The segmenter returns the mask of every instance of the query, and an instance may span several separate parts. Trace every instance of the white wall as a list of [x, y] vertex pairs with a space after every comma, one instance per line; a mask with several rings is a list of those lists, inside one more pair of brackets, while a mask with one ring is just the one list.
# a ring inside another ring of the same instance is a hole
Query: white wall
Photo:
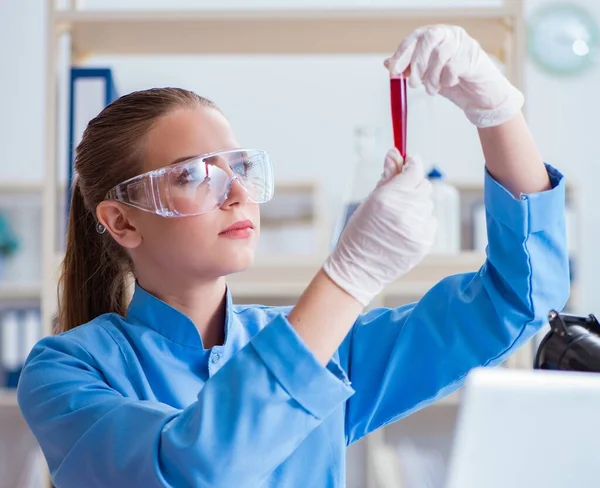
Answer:
[[[385, 71], [380, 67], [384, 54], [380, 56], [338, 56], [278, 58], [272, 57], [199, 57], [160, 59], [93, 59], [93, 64], [111, 63], [122, 93], [149, 86], [178, 85], [194, 89], [218, 102], [230, 118], [243, 144], [263, 147], [271, 151], [280, 179], [319, 178], [324, 186], [331, 218], [336, 216], [348, 182], [348, 169], [354, 161], [352, 131], [355, 126], [366, 124], [381, 126], [384, 130], [379, 151], [382, 155], [391, 143]], [[586, 231], [581, 247], [580, 275], [584, 282], [581, 312], [591, 312], [600, 309], [593, 279], [600, 271], [600, 259], [594, 249], [598, 231], [594, 194], [599, 169], [596, 163], [598, 149], [591, 127], [595, 120], [595, 108], [600, 106], [600, 95], [595, 87], [599, 86], [600, 69], [576, 79], [558, 80], [542, 73], [528, 62], [526, 73], [527, 110], [532, 129], [546, 159], [560, 167], [581, 191], [582, 224]], [[0, 79], [3, 115], [0, 119], [0, 145], [3, 157], [0, 163], [0, 181], [43, 179], [44, 69], [44, 20], [42, 0], [6, 0], [0, 2], [0, 59], [3, 67]], [[475, 133], [456, 109], [444, 100], [428, 98], [423, 92], [414, 92], [410, 98], [409, 149], [423, 157], [426, 163], [438, 162], [454, 180], [481, 181], [482, 159]], [[204, 8], [243, 6], [249, 8], [308, 5], [305, 1], [254, 0], [250, 2], [212, 0], [201, 3]], [[158, 8], [167, 5], [189, 8], [199, 3], [191, 0], [170, 2], [87, 0], [89, 6], [136, 8], [149, 5]], [[339, 6], [394, 5], [394, 0], [311, 0], [310, 5]], [[438, 6], [449, 5], [446, 0], [404, 0], [403, 4]], [[600, 4], [594, 0], [578, 0], [588, 9], [600, 20]], [[528, 11], [550, 0], [526, 0]], [[482, 4], [477, 0], [455, 0], [453, 4]], [[487, 0], [492, 6], [498, 0]]]
[[[598, 116], [600, 109], [600, 67], [596, 67], [585, 75], [570, 79], [562, 79], [551, 76], [541, 71], [529, 61], [526, 68], [526, 87], [528, 120], [545, 159], [561, 169], [578, 191], [580, 227], [585, 233], [579, 232], [579, 264], [576, 269], [582, 284], [578, 313], [600, 313], [600, 290], [596, 281], [600, 273], [600, 255], [597, 244], [600, 239], [600, 215], [597, 197], [600, 178], [600, 150], [598, 142]], [[582, 6], [592, 14], [596, 22], [600, 24], [600, 2], [593, 0], [575, 0], [570, 3]], [[548, 0], [526, 0], [526, 15], [541, 6], [552, 2]]]
[[42, 179], [43, 171], [43, 160], [44, 94], [44, 27], [43, 2], [39, 0], [0, 0], [0, 7], [0, 133], [0, 181], [33, 181]]

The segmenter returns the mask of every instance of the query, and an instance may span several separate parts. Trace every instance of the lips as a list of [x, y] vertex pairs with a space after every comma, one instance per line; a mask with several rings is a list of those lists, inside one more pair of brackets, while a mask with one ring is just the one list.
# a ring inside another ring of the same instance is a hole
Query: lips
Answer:
[[228, 227], [221, 232], [220, 231], [220, 235], [235, 232], [233, 231], [238, 231], [250, 229], [254, 229], [254, 227], [253, 223], [249, 220], [242, 220], [244, 221], [239, 221]]

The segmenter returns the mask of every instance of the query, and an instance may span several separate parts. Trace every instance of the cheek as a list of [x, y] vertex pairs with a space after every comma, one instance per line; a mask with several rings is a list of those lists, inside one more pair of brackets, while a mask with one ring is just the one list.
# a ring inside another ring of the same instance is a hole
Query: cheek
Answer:
[[183, 192], [172, 192], [170, 203], [174, 210], [181, 214], [193, 215], [199, 212], [206, 212], [214, 210], [217, 207], [218, 203], [215, 193], [210, 191], [209, 187], [203, 184], [194, 191], [188, 194], [180, 194]]
[[196, 269], [220, 269], [225, 262], [236, 271], [250, 264], [258, 239], [260, 231], [260, 210], [258, 204], [248, 203], [244, 207], [240, 217], [250, 219], [255, 227], [255, 235], [253, 239], [244, 243], [240, 241], [225, 241], [217, 235], [231, 219], [230, 215], [225, 216], [223, 211], [217, 210], [198, 216], [171, 218], [165, 218], [152, 214], [145, 214], [140, 225], [140, 230], [142, 234], [145, 259], [149, 259], [159, 264], [161, 268], [173, 267], [182, 271]]
[[255, 203], [246, 204], [247, 209], [246, 214], [249, 219], [253, 222], [257, 236], [260, 231], [260, 205]]
[[217, 234], [217, 223], [211, 212], [203, 215], [190, 217], [166, 218], [150, 215], [152, 221], [143, 226], [141, 230], [144, 240], [144, 244], [149, 248], [151, 253], [159, 260], [162, 255], [172, 261], [188, 260], [194, 256], [200, 256], [213, 245]]

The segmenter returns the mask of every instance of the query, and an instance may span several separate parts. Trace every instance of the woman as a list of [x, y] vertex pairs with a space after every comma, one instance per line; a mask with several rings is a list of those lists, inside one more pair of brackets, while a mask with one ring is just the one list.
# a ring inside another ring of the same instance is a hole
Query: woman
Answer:
[[[351, 219], [338, 244], [294, 307], [233, 306], [223, 277], [250, 267], [259, 231], [259, 204], [272, 196], [270, 165], [264, 152], [239, 149], [228, 122], [212, 103], [187, 91], [172, 89], [151, 90], [123, 96], [91, 121], [78, 148], [75, 164], [78, 176], [72, 201], [58, 321], [59, 335], [43, 339], [32, 351], [19, 381], [18, 400], [25, 418], [41, 445], [57, 487], [344, 487], [345, 447], [370, 432], [420, 408], [458, 388], [471, 367], [498, 364], [540, 329], [549, 310], [562, 308], [568, 296], [569, 284], [564, 218], [564, 183], [560, 172], [543, 164], [520, 111], [524, 98], [495, 68], [476, 42], [458, 27], [436, 26], [420, 29], [406, 39], [385, 65], [394, 72], [410, 71], [412, 87], [424, 82], [429, 93], [439, 93], [457, 104], [478, 129], [487, 165], [485, 194], [489, 243], [487, 263], [476, 273], [447, 277], [416, 303], [395, 309], [362, 310], [384, 286], [410, 270], [428, 252], [435, 231], [429, 187], [419, 162], [388, 152], [381, 181]], [[127, 271], [135, 276], [135, 291], [129, 306], [126, 302]]]

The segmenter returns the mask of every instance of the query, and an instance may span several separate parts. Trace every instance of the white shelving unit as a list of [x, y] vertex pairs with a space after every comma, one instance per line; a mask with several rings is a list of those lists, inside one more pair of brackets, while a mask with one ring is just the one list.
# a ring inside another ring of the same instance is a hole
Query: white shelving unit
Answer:
[[[484, 47], [506, 65], [508, 75], [517, 86], [521, 85], [524, 36], [521, 0], [507, 0], [499, 7], [474, 8], [470, 7], [416, 9], [404, 7], [380, 9], [376, 8], [328, 9], [283, 9], [160, 11], [87, 11], [71, 0], [66, 9], [58, 10], [54, 0], [48, 0], [47, 51], [47, 70], [46, 177], [44, 182], [43, 277], [42, 297], [43, 321], [49, 334], [51, 320], [56, 311], [56, 256], [58, 187], [57, 136], [58, 104], [57, 95], [58, 45], [60, 35], [70, 36], [72, 62], [81, 64], [89, 55], [150, 54], [203, 54], [259, 53], [263, 54], [376, 53], [391, 53], [403, 37], [419, 26], [435, 23], [451, 23], [464, 26]], [[243, 41], [233, 36], [231, 32], [243, 32]]]
[[[74, 64], [83, 63], [89, 55], [232, 54], [340, 54], [391, 53], [403, 37], [422, 25], [437, 23], [461, 24], [492, 54], [505, 64], [506, 72], [516, 86], [522, 86], [524, 50], [524, 28], [521, 0], [505, 0], [500, 7], [470, 8], [415, 8], [286, 9], [163, 11], [86, 11], [78, 6], [78, 2], [71, 0], [65, 10], [57, 10], [54, 0], [48, 0], [47, 40], [46, 133], [46, 175], [43, 186], [43, 278], [41, 286], [42, 316], [45, 333], [50, 334], [52, 321], [56, 311], [57, 267], [62, 255], [56, 245], [58, 241], [58, 199], [63, 197], [56, 176], [58, 172], [58, 108], [58, 39], [64, 35], [70, 39], [71, 59]], [[259, 259], [251, 270], [228, 280], [236, 301], [284, 302], [291, 303], [300, 295], [322, 262], [323, 256], [295, 257]], [[440, 279], [452, 274], [475, 270], [483, 263], [483, 255], [464, 253], [457, 256], [430, 256], [412, 272], [387, 288], [376, 301], [375, 306], [394, 301], [418, 298]], [[369, 436], [366, 446], [367, 453], [372, 452], [377, 443], [384, 442], [383, 434]], [[529, 357], [517, 354], [511, 361], [510, 366], [519, 367], [531, 364]], [[457, 406], [459, 395], [455, 394], [439, 402], [440, 405]], [[369, 465], [368, 488], [377, 487], [375, 475]], [[236, 37], [235, 33], [243, 33], [243, 38]]]

